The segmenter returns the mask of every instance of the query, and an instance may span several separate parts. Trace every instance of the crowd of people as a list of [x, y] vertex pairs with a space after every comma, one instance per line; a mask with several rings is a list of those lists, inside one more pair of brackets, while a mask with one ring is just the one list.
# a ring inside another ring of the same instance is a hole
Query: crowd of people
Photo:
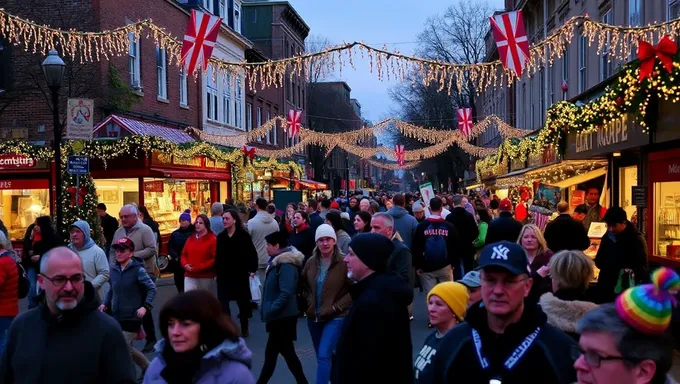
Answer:
[[[101, 203], [98, 209], [104, 239], [100, 248], [87, 221], [78, 220], [70, 225], [68, 246], [61, 243], [49, 217], [40, 217], [27, 231], [22, 255], [15, 254], [6, 235], [0, 231], [0, 379], [4, 383], [268, 383], [281, 354], [297, 383], [308, 383], [295, 349], [299, 319], [305, 319], [318, 364], [313, 382], [320, 383], [652, 383], [668, 383], [673, 344], [668, 334], [674, 295], [680, 288], [680, 277], [667, 267], [650, 274], [644, 240], [621, 208], [579, 207], [570, 214], [567, 202], [557, 204], [558, 216], [543, 229], [534, 223], [515, 220], [512, 201], [487, 195], [440, 194], [425, 202], [417, 193], [311, 199], [279, 207], [260, 197], [249, 207], [215, 203], [207, 216], [182, 212], [166, 246], [177, 294], [163, 305], [159, 318], [161, 339], [158, 343], [152, 313], [158, 275], [156, 260], [162, 245], [158, 226], [144, 206], [124, 205], [115, 220]], [[255, 307], [268, 334], [263, 363], [257, 381], [253, 373], [252, 354], [246, 344]], [[431, 333], [421, 345], [411, 345], [414, 290], [425, 292]], [[582, 252], [591, 245], [584, 220], [605, 222], [608, 230], [593, 261]], [[20, 284], [26, 274], [29, 310], [19, 315]], [[263, 283], [255, 304], [252, 284], [262, 273]], [[240, 326], [231, 319], [230, 301], [236, 301]], [[141, 352], [134, 348], [135, 339], [147, 341]], [[155, 358], [150, 362], [144, 354], [155, 351]]]

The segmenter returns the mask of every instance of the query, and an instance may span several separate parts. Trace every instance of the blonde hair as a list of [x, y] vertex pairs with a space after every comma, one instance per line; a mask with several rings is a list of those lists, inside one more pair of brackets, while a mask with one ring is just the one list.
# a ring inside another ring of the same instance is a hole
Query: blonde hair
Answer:
[[530, 229], [532, 230], [538, 242], [539, 248], [537, 251], [536, 256], [545, 253], [548, 249], [547, 243], [539, 227], [534, 224], [525, 224], [522, 228], [516, 243], [522, 246], [522, 238], [525, 232]]
[[562, 289], [575, 289], [585, 291], [588, 287], [594, 276], [594, 270], [592, 260], [586, 256], [583, 252], [574, 250], [573, 251], [563, 250], [552, 256], [549, 265], [551, 277], [556, 282], [558, 287]]

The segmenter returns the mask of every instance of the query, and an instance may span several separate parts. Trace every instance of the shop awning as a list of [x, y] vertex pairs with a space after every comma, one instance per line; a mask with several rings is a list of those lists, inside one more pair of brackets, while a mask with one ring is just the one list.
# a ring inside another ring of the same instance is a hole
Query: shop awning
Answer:
[[160, 137], [176, 144], [182, 144], [196, 141], [192, 136], [180, 129], [168, 127], [162, 125], [128, 117], [125, 117], [112, 114], [94, 127], [94, 138], [118, 138], [133, 135], [144, 135]]
[[[564, 188], [587, 181], [606, 174], [606, 170], [607, 162], [603, 160], [564, 160], [558, 162], [514, 171], [496, 179], [496, 185], [502, 188], [505, 187], [517, 186], [534, 182], [544, 182], [554, 186], [558, 186]], [[559, 172], [567, 178], [558, 181], [546, 180], [552, 179], [555, 172]]]
[[321, 190], [325, 190], [329, 188], [328, 187], [327, 184], [318, 182], [311, 180], [299, 180], [300, 184], [309, 189]]
[[155, 173], [158, 173], [158, 177], [162, 177], [176, 179], [195, 179], [199, 180], [222, 181], [226, 181], [231, 180], [231, 175], [227, 173], [205, 171], [195, 170], [181, 170], [157, 168], [151, 168], [150, 170]]

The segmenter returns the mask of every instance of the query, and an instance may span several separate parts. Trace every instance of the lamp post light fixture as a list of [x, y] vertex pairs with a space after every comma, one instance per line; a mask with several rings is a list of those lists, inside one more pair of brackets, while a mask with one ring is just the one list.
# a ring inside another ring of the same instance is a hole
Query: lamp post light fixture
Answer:
[[52, 101], [54, 141], [53, 146], [54, 152], [55, 170], [56, 226], [56, 230], [59, 237], [62, 237], [62, 203], [61, 158], [61, 151], [62, 129], [59, 114], [59, 91], [61, 87], [66, 65], [55, 49], [51, 49], [48, 55], [41, 65], [48, 87], [51, 91]]

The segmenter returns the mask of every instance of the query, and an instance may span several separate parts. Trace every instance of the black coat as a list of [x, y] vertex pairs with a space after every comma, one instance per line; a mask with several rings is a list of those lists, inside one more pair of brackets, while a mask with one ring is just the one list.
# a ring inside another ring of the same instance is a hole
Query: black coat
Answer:
[[159, 247], [160, 249], [161, 239], [161, 235], [159, 229], [159, 224], [153, 220], [149, 219], [145, 219], [144, 218], [143, 223], [151, 228], [156, 238], [158, 248]]
[[312, 214], [308, 216], [308, 223], [311, 229], [313, 234], [315, 234], [317, 228], [322, 224], [324, 224], [324, 220], [317, 211]]
[[118, 221], [112, 216], [107, 213], [101, 219], [101, 224], [103, 231], [104, 237], [107, 243], [111, 243], [114, 235], [119, 226]]
[[613, 301], [616, 295], [614, 291], [618, 281], [620, 271], [623, 269], [632, 269], [635, 275], [635, 283], [638, 284], [649, 282], [648, 256], [646, 243], [641, 233], [636, 229], [632, 223], [628, 222], [623, 232], [614, 236], [607, 232], [602, 238], [595, 260], [595, 264], [600, 270], [597, 285], [597, 289], [600, 302], [608, 302]]
[[290, 244], [294, 247], [301, 253], [305, 256], [305, 263], [311, 256], [316, 244], [315, 245], [314, 236], [315, 238], [314, 231], [308, 227], [303, 230], [298, 232], [297, 231], [297, 227], [294, 231], [290, 236], [289, 240]]
[[37, 255], [42, 256], [50, 250], [58, 246], [59, 242], [55, 235], [52, 237], [47, 237], [33, 244], [30, 238], [24, 241], [24, 248], [23, 253], [22, 264], [26, 269], [30, 268], [34, 268], [35, 270], [39, 270], [40, 259], [35, 262], [31, 260], [31, 256], [29, 252], [32, 251], [32, 255], [35, 256]]
[[394, 274], [374, 273], [352, 286], [351, 291], [353, 302], [347, 315], [344, 319], [332, 366], [331, 382], [334, 384], [391, 383], [413, 384], [412, 351], [410, 325], [407, 308], [413, 297], [413, 292], [402, 278]]
[[446, 218], [446, 221], [454, 225], [458, 233], [460, 241], [461, 258], [470, 260], [473, 259], [476, 252], [473, 242], [477, 239], [479, 232], [477, 224], [474, 217], [462, 207], [455, 207]]
[[499, 217], [493, 220], [489, 224], [485, 244], [490, 244], [506, 240], [514, 243], [517, 242], [523, 226], [521, 222], [512, 217], [511, 212], [501, 212]]
[[195, 233], [195, 228], [192, 223], [185, 229], [179, 228], [172, 232], [167, 245], [168, 253], [170, 257], [173, 270], [177, 268], [182, 268], [180, 261], [181, 253], [183, 249], [186, 242], [191, 235]]
[[568, 214], [561, 214], [556, 218], [548, 223], [544, 231], [544, 236], [549, 249], [556, 253], [562, 250], [586, 250], [590, 245], [590, 240], [582, 223], [574, 219]]
[[249, 277], [251, 273], [256, 273], [258, 269], [258, 256], [257, 251], [248, 232], [244, 230], [237, 230], [230, 238], [226, 229], [217, 236], [217, 246], [215, 264], [218, 291], [220, 296], [227, 300], [251, 300]]

